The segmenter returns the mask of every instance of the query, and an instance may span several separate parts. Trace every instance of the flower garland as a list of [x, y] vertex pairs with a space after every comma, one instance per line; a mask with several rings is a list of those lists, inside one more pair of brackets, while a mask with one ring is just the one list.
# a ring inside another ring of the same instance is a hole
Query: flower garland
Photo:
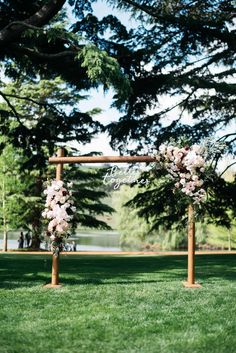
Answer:
[[203, 187], [204, 181], [204, 176], [206, 161], [205, 154], [206, 152], [204, 147], [199, 145], [187, 146], [180, 148], [172, 145], [162, 144], [159, 148], [159, 152], [154, 156], [159, 163], [160, 166], [167, 171], [170, 177], [175, 180], [175, 190], [178, 189], [182, 191], [186, 195], [193, 199], [193, 203], [198, 204], [204, 200], [206, 195], [206, 192]]
[[50, 185], [49, 184], [44, 192], [46, 196], [45, 210], [42, 213], [43, 218], [51, 221], [48, 224], [47, 230], [47, 234], [51, 240], [51, 247], [53, 254], [57, 256], [63, 249], [64, 239], [69, 236], [68, 231], [70, 227], [69, 223], [73, 218], [77, 207], [73, 206], [74, 202], [72, 198], [72, 193], [71, 191], [72, 183], [68, 183], [66, 188], [63, 181], [59, 181], [53, 180]]

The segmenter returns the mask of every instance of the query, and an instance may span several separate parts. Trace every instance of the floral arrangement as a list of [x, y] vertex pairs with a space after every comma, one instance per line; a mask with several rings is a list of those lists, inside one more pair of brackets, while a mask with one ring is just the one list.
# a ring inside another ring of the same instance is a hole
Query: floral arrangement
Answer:
[[206, 193], [203, 186], [204, 182], [204, 175], [206, 163], [206, 150], [204, 146], [196, 145], [190, 146], [192, 147], [187, 146], [180, 148], [172, 145], [162, 144], [159, 148], [158, 154], [154, 156], [159, 163], [160, 166], [166, 170], [171, 178], [175, 180], [175, 190], [180, 189], [183, 193], [191, 198], [195, 204], [199, 204], [201, 202], [205, 199]]
[[73, 218], [76, 208], [74, 205], [74, 201], [72, 197], [71, 186], [72, 188], [72, 183], [67, 183], [66, 187], [63, 181], [59, 181], [53, 180], [47, 187], [44, 193], [46, 195], [46, 199], [45, 208], [42, 214], [43, 218], [49, 220], [47, 230], [47, 234], [51, 240], [51, 248], [54, 255], [58, 255], [63, 249], [65, 237], [66, 239], [69, 236], [68, 231], [70, 227], [69, 223]]

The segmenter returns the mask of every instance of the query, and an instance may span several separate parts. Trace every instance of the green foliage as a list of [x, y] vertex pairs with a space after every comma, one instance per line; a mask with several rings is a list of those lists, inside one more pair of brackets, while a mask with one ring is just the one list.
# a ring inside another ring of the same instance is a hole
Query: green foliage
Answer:
[[[149, 178], [149, 183], [144, 190], [140, 189], [140, 191], [127, 203], [129, 207], [138, 210], [137, 214], [153, 224], [151, 230], [157, 230], [161, 225], [168, 229], [176, 228], [178, 231], [187, 227], [187, 209], [189, 201], [180, 190], [173, 192], [174, 186], [174, 181], [166, 178], [161, 171], [155, 169], [145, 173], [144, 178]], [[207, 200], [196, 208], [196, 220], [202, 223], [213, 224], [230, 228], [235, 216], [236, 205], [235, 194], [235, 181], [231, 182], [227, 181], [222, 178], [215, 172], [211, 171], [205, 183], [205, 188], [207, 192]]]
[[[2, 152], [0, 159], [0, 225], [4, 231], [20, 228], [32, 230], [33, 242], [32, 246], [36, 248], [39, 247], [45, 230], [42, 221], [41, 213], [44, 207], [45, 199], [45, 195], [43, 195], [44, 185], [46, 178], [53, 179], [55, 171], [53, 167], [49, 171], [41, 170], [22, 170], [22, 166], [26, 161], [21, 150], [17, 150], [11, 145], [7, 145]], [[105, 221], [98, 219], [98, 215], [107, 215], [114, 211], [112, 208], [103, 203], [103, 199], [107, 196], [106, 190], [103, 189], [102, 178], [102, 170], [94, 168], [87, 169], [76, 166], [67, 166], [65, 173], [65, 177], [70, 181], [74, 181], [74, 189], [75, 205], [78, 211], [74, 220], [73, 227], [75, 232], [77, 225], [84, 227], [104, 229], [110, 229]]]
[[39, 247], [42, 229], [41, 216], [42, 207], [43, 207], [41, 195], [42, 188], [40, 188], [41, 184], [40, 172], [30, 171], [26, 169], [22, 170], [22, 166], [27, 161], [21, 149], [16, 149], [12, 144], [7, 144], [1, 153], [0, 160], [0, 226], [3, 230], [4, 236], [7, 242], [7, 234], [10, 229], [19, 229], [19, 228], [31, 230], [33, 238], [33, 246], [35, 243], [35, 247]]
[[104, 184], [102, 183], [103, 169], [101, 168], [92, 168], [80, 167], [77, 165], [71, 165], [66, 167], [65, 174], [65, 179], [73, 182], [73, 195], [75, 199], [75, 205], [77, 209], [73, 222], [74, 232], [77, 226], [85, 228], [108, 229], [112, 229], [100, 216], [106, 216], [112, 213], [114, 209], [105, 203], [104, 199], [108, 196], [107, 190], [104, 188]]
[[[129, 32], [129, 38], [125, 43], [127, 52], [123, 54], [126, 60], [120, 61], [131, 79], [132, 93], [129, 98], [126, 111], [120, 121], [109, 124], [108, 128], [113, 146], [127, 152], [127, 144], [132, 140], [137, 143], [137, 152], [147, 145], [158, 145], [172, 137], [178, 137], [186, 133], [193, 143], [205, 137], [213, 135], [219, 129], [227, 127], [234, 121], [235, 85], [232, 80], [235, 73], [235, 35], [233, 22], [235, 15], [233, 3], [225, 0], [209, 1], [145, 1], [107, 0], [109, 4], [133, 14], [136, 19], [136, 28]], [[235, 133], [230, 131], [230, 134], [225, 133], [224, 139], [228, 141], [228, 147], [230, 152], [235, 149]], [[190, 115], [193, 119], [190, 125], [181, 118]], [[167, 101], [169, 97], [175, 97], [174, 102]], [[173, 121], [167, 120], [169, 112]], [[119, 48], [116, 54], [120, 56]]]
[[[94, 121], [90, 114], [80, 112], [77, 106], [80, 91], [88, 89], [102, 83], [105, 88], [114, 87], [116, 92], [115, 98], [117, 105], [125, 113], [118, 122], [111, 123], [107, 127], [111, 137], [111, 145], [122, 152], [130, 152], [127, 146], [134, 141], [138, 147], [132, 153], [140, 152], [145, 145], [157, 146], [171, 137], [176, 140], [184, 134], [193, 143], [207, 136], [211, 136], [218, 130], [229, 126], [235, 117], [235, 84], [230, 81], [235, 73], [235, 33], [233, 25], [235, 14], [233, 3], [225, 0], [189, 1], [168, 1], [125, 0], [107, 1], [111, 5], [127, 11], [135, 17], [137, 26], [129, 31], [112, 15], [99, 20], [93, 14], [92, 4], [96, 1], [70, 0], [69, 4], [74, 12], [75, 20], [69, 28], [64, 2], [59, 0], [54, 2], [34, 1], [6, 0], [1, 8], [0, 33], [0, 44], [2, 68], [5, 75], [16, 82], [14, 94], [11, 86], [2, 88], [0, 93], [4, 102], [0, 108], [0, 130], [15, 146], [20, 147], [25, 151], [29, 162], [27, 168], [36, 166], [44, 173], [46, 165], [45, 155], [53, 153], [55, 145], [65, 144], [74, 140], [84, 143], [89, 142], [93, 134], [101, 130], [101, 125]], [[169, 227], [176, 222], [185, 221], [185, 202], [177, 206], [178, 195], [170, 196], [171, 185], [163, 181], [156, 185], [154, 180], [153, 188], [136, 197], [136, 207], [140, 204], [139, 214], [147, 218], [157, 217], [153, 225], [157, 228], [165, 221], [165, 227]], [[235, 216], [235, 182], [227, 183], [215, 177], [212, 182], [206, 209], [207, 215], [217, 223], [229, 227], [231, 219], [228, 213], [229, 206]], [[235, 147], [235, 132], [232, 131], [221, 138], [227, 141], [229, 152], [233, 152]], [[162, 107], [162, 101], [170, 96], [179, 97], [179, 101], [173, 106]], [[192, 125], [185, 124], [181, 119], [185, 113], [192, 115]], [[170, 124], [166, 119], [167, 115], [172, 110], [175, 118]], [[68, 112], [65, 104], [76, 106]], [[28, 101], [21, 96], [21, 90], [26, 94]], [[43, 86], [39, 87], [40, 79], [44, 80]], [[40, 10], [40, 15], [32, 16]], [[124, 104], [125, 97], [129, 100]], [[129, 90], [127, 80], [131, 86]]]
[[12, 83], [2, 84], [2, 93], [4, 101], [0, 105], [2, 113], [0, 117], [0, 123], [2, 127], [2, 131], [14, 146], [22, 148], [28, 159], [27, 166], [41, 168], [45, 168], [46, 164], [46, 155], [52, 155], [55, 149], [55, 145], [75, 140], [85, 143], [90, 141], [92, 135], [98, 131], [101, 127], [99, 123], [93, 120], [93, 116], [96, 111], [89, 113], [82, 113], [79, 109], [79, 104], [83, 96], [75, 89], [66, 86], [66, 84], [61, 78], [57, 77], [53, 80], [46, 80], [42, 79], [21, 81]]
[[25, 186], [20, 174], [20, 167], [23, 159], [22, 155], [19, 151], [15, 150], [12, 145], [7, 145], [2, 152], [0, 156], [0, 227], [7, 233], [9, 229], [16, 228], [22, 226], [22, 222], [23, 208], [25, 208], [25, 203], [26, 201], [23, 196], [23, 193]]
[[105, 90], [113, 86], [120, 97], [120, 102], [126, 98], [130, 92], [130, 88], [128, 79], [122, 73], [118, 61], [114, 58], [108, 55], [106, 51], [99, 49], [95, 44], [91, 44], [83, 47], [81, 51], [78, 55], [78, 57], [82, 62], [81, 66], [86, 68], [87, 73], [92, 82], [96, 82], [98, 81], [103, 83]]
[[[113, 86], [117, 93], [119, 104], [123, 104], [129, 89], [128, 79], [121, 72], [117, 60], [104, 51], [104, 46], [95, 41], [89, 41], [86, 35], [86, 31], [77, 31], [79, 21], [74, 23], [74, 19], [69, 13], [74, 10], [74, 14], [77, 19], [81, 20], [80, 13], [80, 9], [85, 11], [92, 10], [90, 3], [73, 1], [69, 2], [70, 6], [63, 1], [48, 2], [38, 1], [26, 2], [26, 4], [21, 1], [16, 1], [6, 0], [1, 10], [0, 31], [0, 41], [2, 70], [7, 77], [16, 81], [24, 76], [28, 78], [35, 78], [39, 76], [45, 79], [52, 80], [56, 77], [60, 77], [69, 85], [78, 90], [91, 88], [100, 84], [104, 84], [105, 88]], [[96, 56], [96, 65], [99, 60], [99, 70], [94, 71], [90, 66], [90, 61], [94, 62], [91, 56], [91, 50]], [[111, 21], [103, 21], [103, 31], [109, 28]], [[84, 65], [80, 66], [84, 59], [87, 70], [84, 70]], [[81, 62], [81, 56], [85, 57]], [[88, 41], [91, 45], [87, 45]], [[83, 25], [81, 22], [81, 29]]]
[[122, 185], [118, 191], [113, 192], [114, 204], [117, 214], [117, 223], [116, 228], [119, 232], [120, 236], [120, 242], [122, 247], [130, 249], [140, 248], [144, 242], [151, 228], [151, 224], [149, 224], [139, 217], [137, 213], [137, 209], [133, 208], [133, 209], [125, 207], [125, 204], [138, 192], [136, 187], [131, 188], [126, 185]]
[[[163, 215], [158, 215], [158, 208], [157, 206], [156, 213], [148, 213], [149, 218], [144, 218], [142, 214], [142, 208], [141, 204], [137, 207], [132, 207], [132, 202], [142, 195], [138, 187], [131, 187], [127, 185], [123, 185], [119, 190], [113, 193], [113, 199], [114, 207], [116, 210], [116, 227], [120, 235], [120, 241], [122, 248], [129, 250], [139, 250], [144, 249], [149, 250], [169, 250], [178, 248], [182, 246], [186, 246], [186, 228], [177, 230], [173, 227], [167, 228], [165, 223], [160, 222], [157, 227], [156, 222], [158, 216], [162, 219]], [[143, 189], [142, 192], [146, 192]]]
[[[129, 89], [127, 77], [123, 74], [118, 62], [113, 56], [108, 54], [100, 44], [88, 40], [85, 34], [75, 30], [76, 24], [71, 23], [72, 17], [68, 18], [69, 9], [65, 7], [64, 1], [28, 1], [27, 2], [6, 0], [1, 8], [0, 25], [0, 43], [2, 75], [6, 77], [0, 84], [0, 132], [6, 137], [0, 146], [2, 150], [9, 143], [23, 151], [25, 158], [21, 166], [20, 173], [26, 174], [27, 186], [24, 190], [24, 196], [31, 195], [28, 199], [28, 209], [24, 208], [23, 217], [26, 225], [31, 226], [36, 237], [40, 237], [42, 230], [40, 216], [42, 208], [42, 198], [43, 184], [46, 179], [54, 177], [51, 170], [47, 171], [47, 162], [48, 156], [53, 154], [57, 146], [65, 146], [70, 142], [75, 141], [82, 143], [90, 142], [92, 136], [102, 130], [102, 125], [94, 120], [94, 115], [100, 111], [97, 107], [89, 112], [81, 112], [79, 106], [80, 100], [87, 97], [79, 93], [103, 83], [105, 89], [114, 87], [120, 106], [127, 96]], [[86, 226], [107, 228], [105, 222], [96, 219], [96, 214], [110, 213], [112, 209], [103, 204], [101, 200], [106, 194], [97, 181], [99, 173], [80, 172], [76, 171], [71, 179], [79, 177], [84, 178], [81, 192], [77, 200], [79, 212], [77, 221]], [[79, 6], [90, 9], [90, 3], [70, 1], [70, 5], [74, 8], [75, 14], [79, 19]], [[103, 22], [103, 31], [110, 27], [111, 21], [116, 28], [115, 20], [111, 19]]]
[[230, 229], [226, 229], [223, 227], [216, 227], [213, 225], [208, 225], [207, 229], [207, 243], [213, 246], [214, 247], [221, 247], [225, 249], [235, 249], [236, 247], [236, 228], [235, 224], [232, 224], [232, 226]]
[[[166, 179], [161, 173], [161, 171], [153, 169], [149, 172], [143, 173], [143, 178], [149, 180], [149, 184], [144, 188], [136, 186], [122, 186], [119, 191], [114, 193], [114, 207], [117, 211], [117, 228], [121, 235], [121, 244], [129, 249], [134, 249], [149, 248], [153, 250], [164, 249], [169, 249], [186, 248], [187, 244], [187, 226], [188, 212], [187, 212], [189, 201], [179, 190], [173, 193], [174, 181]], [[233, 228], [235, 213], [235, 196], [234, 183], [225, 180], [218, 177], [216, 173], [210, 173], [212, 180], [207, 179], [206, 185], [207, 185], [208, 196], [206, 202], [195, 208], [195, 215], [197, 224], [196, 237], [196, 243], [198, 247], [206, 246], [229, 247], [228, 233], [234, 234]], [[235, 247], [234, 238], [232, 234], [231, 239], [231, 247]]]

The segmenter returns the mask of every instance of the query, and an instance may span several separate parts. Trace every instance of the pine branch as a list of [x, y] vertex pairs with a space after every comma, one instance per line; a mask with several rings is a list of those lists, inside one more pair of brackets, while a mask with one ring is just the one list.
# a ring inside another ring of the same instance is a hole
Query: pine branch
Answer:
[[221, 60], [221, 59], [225, 59], [228, 53], [229, 55], [230, 51], [231, 50], [227, 49], [210, 56], [202, 58], [201, 59], [194, 62], [191, 62], [187, 65], [184, 67], [186, 68], [195, 64], [203, 60], [210, 59], [205, 63], [198, 67], [195, 67], [191, 70], [187, 72], [187, 74], [188, 76], [198, 72], [202, 71], [202, 69], [206, 68], [213, 64], [215, 64]]
[[232, 84], [224, 82], [217, 82], [212, 80], [208, 80], [201, 77], [193, 77], [189, 78], [188, 76], [186, 77], [183, 76], [179, 81], [180, 82], [182, 81], [183, 84], [188, 84], [191, 88], [191, 86], [196, 88], [197, 89], [201, 89], [199, 88], [206, 89], [214, 89], [218, 92], [230, 95], [235, 95], [236, 93], [236, 84]]
[[159, 21], [163, 21], [172, 24], [176, 24], [183, 27], [190, 29], [192, 31], [200, 33], [204, 35], [216, 38], [223, 42], [228, 44], [228, 47], [234, 50], [236, 49], [236, 39], [235, 34], [228, 31], [228, 28], [223, 32], [216, 28], [210, 28], [205, 26], [209, 26], [209, 22], [204, 22], [198, 19], [194, 19], [193, 17], [187, 16], [176, 16], [176, 13], [172, 14], [169, 12], [165, 11], [165, 13], [161, 15], [160, 10], [156, 12], [153, 7], [148, 6], [139, 4], [132, 0], [123, 0], [123, 2], [128, 4], [135, 8], [140, 10], [153, 17]]
[[51, 0], [40, 8], [36, 13], [25, 20], [17, 24], [9, 24], [4, 28], [0, 32], [0, 47], [4, 48], [11, 43], [17, 41], [21, 36], [24, 31], [28, 28], [32, 26], [35, 28], [44, 26], [60, 11], [64, 4], [65, 4], [66, 0]]

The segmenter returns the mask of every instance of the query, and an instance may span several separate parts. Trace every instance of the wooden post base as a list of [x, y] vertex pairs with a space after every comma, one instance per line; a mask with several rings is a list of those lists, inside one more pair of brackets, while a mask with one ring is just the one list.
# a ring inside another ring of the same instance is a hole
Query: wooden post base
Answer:
[[47, 288], [54, 288], [58, 289], [62, 287], [62, 285], [60, 284], [55, 285], [50, 283], [51, 284], [47, 284], [42, 287]]
[[194, 284], [188, 283], [186, 280], [184, 283], [183, 281], [183, 286], [186, 288], [201, 288], [202, 286], [201, 285], [197, 283], [192, 283]]

